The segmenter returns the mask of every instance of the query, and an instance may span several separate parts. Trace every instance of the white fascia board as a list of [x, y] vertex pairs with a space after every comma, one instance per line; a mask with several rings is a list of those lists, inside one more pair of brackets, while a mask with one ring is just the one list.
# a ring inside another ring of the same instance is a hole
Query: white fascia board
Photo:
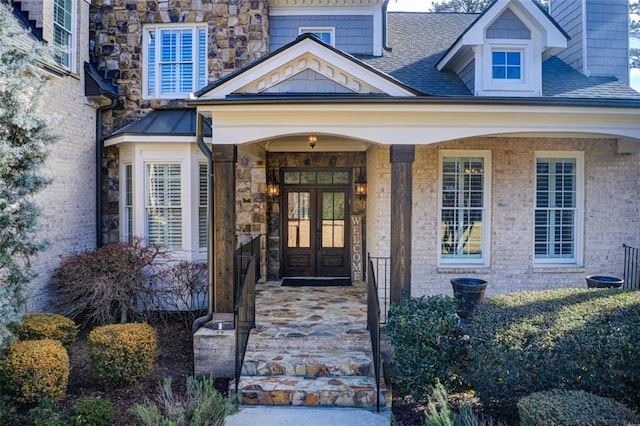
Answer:
[[215, 123], [213, 139], [215, 143], [240, 144], [269, 140], [285, 136], [304, 134], [333, 135], [382, 144], [408, 144], [415, 145], [428, 144], [469, 137], [496, 136], [506, 134], [563, 134], [567, 137], [580, 134], [591, 134], [606, 137], [622, 137], [640, 140], [640, 130], [637, 125], [637, 110], [624, 108], [602, 108], [494, 105], [371, 105], [319, 104], [305, 105], [296, 104], [292, 105], [248, 105], [202, 106], [198, 108], [210, 109]]
[[[138, 134], [134, 135], [124, 134], [105, 140], [104, 145], [106, 147], [118, 145], [126, 143], [158, 143], [162, 144], [171, 143], [196, 143], [196, 136], [191, 136], [151, 135], [140, 135]], [[203, 139], [206, 142], [211, 140], [210, 136]]]
[[334, 67], [354, 76], [379, 89], [390, 96], [415, 96], [413, 93], [389, 80], [380, 76], [366, 68], [311, 39], [305, 39], [290, 48], [242, 73], [197, 98], [201, 100], [212, 99], [223, 99], [230, 94], [242, 92], [242, 88], [267, 75], [276, 69], [307, 54], [311, 54], [323, 62], [331, 63]]

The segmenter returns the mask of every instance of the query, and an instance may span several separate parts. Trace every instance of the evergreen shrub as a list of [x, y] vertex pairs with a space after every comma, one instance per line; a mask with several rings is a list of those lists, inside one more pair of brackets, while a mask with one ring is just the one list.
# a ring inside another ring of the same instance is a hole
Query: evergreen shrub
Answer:
[[66, 350], [59, 341], [48, 339], [41, 340], [15, 341], [10, 345], [7, 355], [0, 362], [0, 388], [5, 389], [14, 396], [16, 402], [23, 404], [30, 403], [36, 403], [46, 398], [53, 400], [59, 400], [64, 396], [68, 381], [70, 371], [69, 358]]
[[117, 411], [114, 405], [108, 399], [100, 397], [87, 397], [77, 401], [73, 404], [69, 418], [69, 423], [73, 426], [110, 426], [117, 420]]
[[96, 374], [110, 384], [134, 384], [149, 374], [154, 366], [158, 353], [156, 332], [151, 326], [145, 323], [130, 323], [128, 324], [115, 324], [98, 327], [91, 331], [87, 340], [91, 365]]
[[22, 322], [16, 327], [15, 334], [20, 340], [33, 340], [50, 339], [60, 341], [67, 350], [71, 347], [77, 335], [78, 329], [74, 322], [70, 319], [61, 315], [50, 313], [37, 313], [33, 314], [25, 314], [22, 319]]
[[633, 411], [624, 405], [612, 399], [603, 397], [582, 391], [571, 391], [555, 389], [551, 390], [533, 393], [519, 400], [517, 404], [521, 426], [614, 426], [640, 423], [640, 418]]
[[466, 378], [481, 399], [485, 411], [493, 415], [511, 421], [517, 417], [517, 400], [531, 393], [556, 388], [581, 390], [613, 398], [635, 409], [640, 408], [640, 334], [637, 329], [640, 322], [640, 292], [611, 289], [564, 289], [549, 291], [517, 293], [492, 297], [479, 307], [471, 320], [471, 359]]
[[393, 382], [402, 395], [412, 395], [415, 400], [424, 400], [437, 383], [453, 384], [457, 381], [456, 366], [466, 352], [466, 340], [456, 312], [457, 304], [452, 297], [437, 295], [435, 296], [406, 299], [402, 305], [392, 304], [390, 311], [386, 332], [394, 351]]

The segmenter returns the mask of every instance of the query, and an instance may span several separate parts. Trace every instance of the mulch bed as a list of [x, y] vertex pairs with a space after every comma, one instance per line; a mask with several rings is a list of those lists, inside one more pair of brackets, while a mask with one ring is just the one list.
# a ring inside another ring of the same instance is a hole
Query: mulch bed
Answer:
[[[135, 417], [128, 411], [135, 403], [143, 403], [146, 399], [153, 400], [157, 397], [159, 384], [165, 377], [171, 377], [174, 394], [178, 397], [185, 394], [187, 377], [193, 374], [193, 343], [191, 330], [180, 319], [170, 319], [155, 326], [159, 341], [159, 356], [154, 369], [149, 377], [132, 386], [114, 387], [107, 384], [94, 374], [90, 366], [87, 344], [87, 337], [91, 329], [81, 329], [75, 342], [69, 351], [71, 370], [67, 391], [61, 406], [70, 406], [72, 402], [79, 398], [100, 396], [109, 399], [117, 409], [119, 419], [117, 425], [135, 425]], [[426, 405], [405, 401], [400, 398], [394, 398], [392, 409], [396, 426], [413, 426], [422, 425]], [[219, 378], [215, 380], [215, 389], [224, 394], [228, 394], [229, 378]], [[26, 408], [21, 414], [26, 417]]]

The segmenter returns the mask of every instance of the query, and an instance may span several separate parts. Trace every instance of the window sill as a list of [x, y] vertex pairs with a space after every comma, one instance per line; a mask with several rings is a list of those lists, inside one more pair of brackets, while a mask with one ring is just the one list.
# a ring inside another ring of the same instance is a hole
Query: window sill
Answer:
[[486, 266], [473, 265], [465, 266], [453, 265], [451, 266], [441, 266], [437, 267], [437, 273], [442, 274], [489, 274], [492, 272], [490, 267]]
[[558, 265], [552, 265], [546, 266], [538, 265], [533, 267], [532, 272], [535, 273], [585, 273], [587, 269], [582, 266], [572, 266], [566, 265], [562, 266]]

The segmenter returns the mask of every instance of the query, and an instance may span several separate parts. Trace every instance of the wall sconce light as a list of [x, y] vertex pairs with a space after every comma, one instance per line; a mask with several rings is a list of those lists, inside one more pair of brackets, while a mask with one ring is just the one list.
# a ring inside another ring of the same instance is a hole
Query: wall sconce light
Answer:
[[313, 135], [309, 135], [308, 139], [308, 143], [312, 150], [316, 145], [317, 141], [317, 136], [312, 134]]
[[358, 176], [355, 182], [355, 195], [361, 200], [367, 196], [367, 184], [365, 176], [363, 175], [362, 168], [360, 168], [360, 171]]
[[280, 188], [275, 176], [275, 169], [270, 167], [270, 172], [267, 179], [266, 194], [269, 199], [272, 200], [279, 196], [280, 192]]

